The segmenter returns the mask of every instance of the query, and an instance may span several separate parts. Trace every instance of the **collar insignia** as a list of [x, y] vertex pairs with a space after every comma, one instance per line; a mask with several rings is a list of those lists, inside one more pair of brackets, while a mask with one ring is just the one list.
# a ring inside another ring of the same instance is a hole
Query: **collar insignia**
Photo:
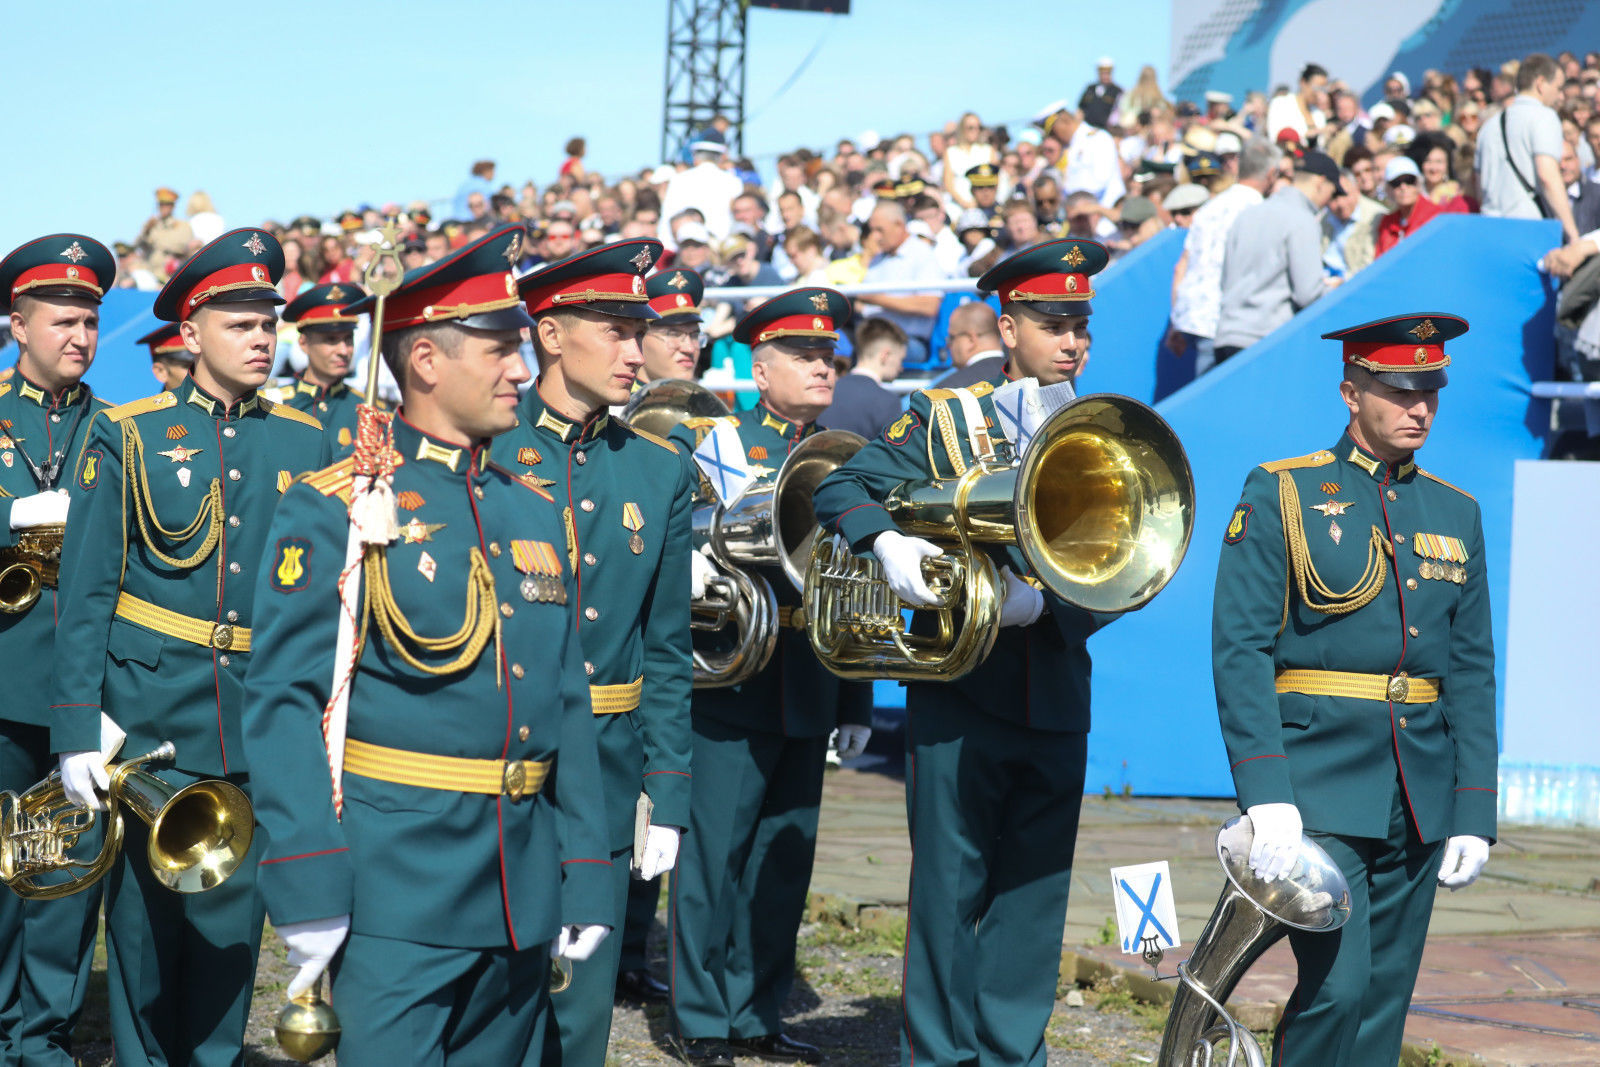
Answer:
[[574, 425], [555, 416], [546, 409], [541, 411], [535, 426], [554, 432], [564, 444], [569, 434], [573, 431]]
[[416, 456], [417, 460], [431, 460], [446, 466], [452, 473], [456, 471], [457, 464], [460, 460], [463, 450], [459, 448], [446, 448], [424, 437], [421, 442]]

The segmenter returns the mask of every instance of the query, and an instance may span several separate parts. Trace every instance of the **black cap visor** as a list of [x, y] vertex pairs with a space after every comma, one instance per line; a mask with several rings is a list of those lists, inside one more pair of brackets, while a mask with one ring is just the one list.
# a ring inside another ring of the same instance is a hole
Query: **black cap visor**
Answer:
[[1375, 379], [1392, 388], [1413, 391], [1428, 391], [1441, 389], [1447, 385], [1448, 379], [1447, 372], [1443, 369], [1427, 371], [1393, 371], [1371, 372]]
[[462, 326], [474, 329], [492, 331], [518, 330], [534, 326], [534, 320], [527, 312], [524, 305], [519, 304], [512, 307], [494, 311], [484, 312], [459, 319], [442, 321], [453, 321]]
[[1086, 317], [1092, 314], [1091, 302], [1087, 300], [1067, 301], [1045, 301], [1032, 300], [1009, 303], [1003, 306], [1005, 311], [1015, 307], [1022, 307], [1046, 316], [1069, 318], [1082, 316]]
[[200, 305], [201, 308], [214, 305], [257, 302], [278, 305], [286, 304], [285, 299], [273, 288], [269, 286], [235, 289], [219, 293]]

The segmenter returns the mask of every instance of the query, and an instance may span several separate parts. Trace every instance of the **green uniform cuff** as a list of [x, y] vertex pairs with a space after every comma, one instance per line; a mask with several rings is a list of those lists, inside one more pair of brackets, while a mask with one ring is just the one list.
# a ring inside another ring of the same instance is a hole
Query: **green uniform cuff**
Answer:
[[272, 922], [277, 926], [350, 914], [353, 907], [353, 873], [348, 848], [339, 847], [288, 857], [272, 857], [260, 863], [258, 870], [258, 885]]
[[652, 824], [685, 828], [689, 825], [691, 776], [687, 773], [673, 772], [657, 772], [644, 775], [643, 788], [650, 798], [653, 808], [651, 818]]
[[1242, 809], [1265, 803], [1295, 803], [1287, 758], [1280, 755], [1265, 755], [1242, 759], [1232, 769], [1238, 801]]
[[595, 924], [613, 926], [616, 922], [613, 905], [615, 896], [611, 881], [613, 874], [611, 861], [594, 859], [570, 859], [562, 863], [562, 925]]
[[1455, 803], [1451, 836], [1471, 835], [1484, 837], [1492, 843], [1497, 840], [1497, 791], [1491, 788], [1458, 788], [1455, 793]]
[[855, 553], [861, 554], [870, 550], [877, 535], [888, 530], [899, 530], [885, 509], [876, 502], [854, 507], [840, 515], [835, 525]]
[[50, 746], [53, 753], [79, 752], [99, 749], [101, 744], [101, 709], [99, 705], [55, 705], [50, 708]]

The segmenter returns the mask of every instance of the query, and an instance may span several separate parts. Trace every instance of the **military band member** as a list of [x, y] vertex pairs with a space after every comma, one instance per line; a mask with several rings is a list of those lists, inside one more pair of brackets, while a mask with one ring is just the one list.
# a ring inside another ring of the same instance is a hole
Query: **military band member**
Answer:
[[[1045, 1029], [1053, 1007], [1086, 761], [1090, 662], [1085, 639], [1105, 621], [1035, 588], [1018, 549], [995, 552], [1006, 585], [1000, 632], [989, 658], [959, 681], [907, 683], [907, 809], [914, 853], [903, 978], [902, 1063], [1042, 1063]], [[931, 389], [912, 394], [909, 411], [820, 484], [815, 499], [818, 520], [861, 553], [873, 551], [896, 593], [910, 605], [933, 604], [919, 565], [939, 548], [899, 532], [881, 502], [899, 483], [957, 476], [985, 454], [1001, 427], [994, 410], [993, 389], [1013, 379], [1033, 377], [1043, 386], [1076, 379], [1087, 358], [1092, 277], [1108, 262], [1105, 248], [1090, 240], [1057, 240], [1014, 254], [979, 279], [980, 291], [997, 292], [1003, 304], [998, 326], [1008, 357], [994, 376], [964, 389]]]
[[[821, 1050], [781, 1032], [781, 1009], [793, 982], [796, 938], [811, 874], [828, 737], [837, 728], [841, 756], [860, 755], [870, 735], [870, 686], [840, 681], [819, 664], [806, 637], [799, 595], [778, 567], [757, 569], [777, 593], [781, 631], [772, 659], [763, 671], [737, 687], [696, 689], [693, 704], [695, 784], [683, 857], [670, 885], [672, 1004], [676, 1028], [690, 1059], [703, 1064], [728, 1064], [733, 1054], [809, 1062], [821, 1060]], [[758, 405], [720, 420], [689, 419], [671, 437], [687, 455], [719, 421], [735, 427], [750, 465], [776, 471], [794, 446], [817, 431], [815, 420], [831, 401], [835, 379], [834, 347], [852, 312], [848, 299], [828, 288], [801, 288], [783, 294], [747, 314], [734, 329], [735, 340], [752, 345], [752, 375], [761, 393]], [[701, 587], [714, 568], [696, 551], [694, 585]]]
[[[184, 263], [155, 298], [156, 317], [178, 324], [196, 364], [180, 388], [95, 414], [72, 477], [73, 513], [62, 554], [59, 641], [75, 653], [54, 663], [50, 732], [69, 800], [98, 806], [107, 779], [100, 747], [102, 712], [128, 733], [123, 757], [145, 754], [167, 739], [176, 744], [176, 763], [159, 774], [179, 787], [206, 777], [223, 777], [248, 790], [251, 778], [241, 741], [239, 717], [251, 641], [251, 591], [273, 508], [294, 475], [326, 464], [321, 427], [313, 418], [258, 396], [271, 370], [283, 256], [277, 241], [263, 230], [239, 229], [220, 236]], [[157, 882], [146, 859], [146, 827], [130, 818], [120, 858], [105, 879], [110, 1025], [119, 1062], [226, 1064], [239, 1063], [262, 924], [255, 874], [257, 848], [222, 886], [196, 895], [177, 894]]]
[[[360, 394], [350, 389], [346, 381], [352, 367], [356, 327], [362, 316], [347, 309], [366, 296], [365, 290], [351, 282], [316, 286], [300, 294], [284, 308], [283, 318], [297, 327], [300, 347], [307, 357], [307, 367], [275, 392], [277, 400], [317, 418], [330, 438], [333, 457], [342, 458], [352, 452]], [[388, 405], [378, 399], [379, 410], [387, 410]]]
[[[0, 293], [19, 352], [14, 370], [0, 388], [0, 503], [9, 519], [0, 525], [0, 547], [15, 549], [20, 538], [70, 518], [65, 485], [93, 414], [109, 406], [81, 382], [96, 357], [100, 300], [116, 277], [115, 259], [103, 245], [84, 235], [67, 233], [31, 240], [0, 261]], [[0, 887], [0, 1063], [28, 1065], [72, 1065], [71, 1039], [88, 983], [101, 894], [98, 885], [56, 901], [26, 900]], [[0, 718], [0, 789], [21, 793], [57, 767], [49, 746], [49, 683], [60, 600], [57, 588], [42, 587], [32, 602], [9, 584], [0, 586], [0, 659], [11, 695]], [[99, 849], [98, 832], [80, 840], [80, 850]]]
[[1213, 661], [1219, 714], [1241, 808], [1253, 822], [1252, 868], [1268, 880], [1288, 874], [1299, 854], [1302, 829], [1331, 855], [1351, 884], [1351, 915], [1336, 934], [1290, 933], [1300, 978], [1274, 1036], [1273, 1063], [1363, 1065], [1396, 1063], [1437, 886], [1470, 886], [1485, 865], [1496, 830], [1497, 750], [1493, 643], [1480, 509], [1472, 496], [1417, 466], [1416, 454], [1428, 438], [1450, 361], [1442, 345], [1467, 331], [1467, 322], [1451, 314], [1396, 316], [1323, 336], [1342, 342], [1344, 373], [1339, 392], [1350, 414], [1346, 430], [1330, 449], [1252, 469], [1223, 540], [1214, 600]]
[[192, 368], [193, 360], [183, 341], [179, 324], [173, 323], [163, 323], [135, 342], [149, 347], [152, 360], [152, 374], [163, 391], [174, 391], [186, 380]]
[[640, 340], [644, 361], [638, 375], [639, 386], [663, 379], [692, 379], [696, 376], [703, 334], [703, 307], [704, 280], [697, 271], [687, 268], [678, 268], [659, 272], [645, 280], [650, 306], [659, 317], [648, 321], [645, 333]]
[[[603, 246], [528, 275], [520, 283], [540, 364], [540, 376], [517, 409], [518, 423], [496, 446], [508, 468], [554, 495], [567, 524], [564, 550], [577, 578], [573, 609], [593, 700], [604, 785], [611, 878], [607, 925], [623, 927], [632, 865], [646, 881], [672, 868], [689, 814], [691, 670], [688, 603], [692, 489], [688, 464], [665, 440], [634, 430], [609, 414], [610, 406], [625, 402], [643, 362], [640, 340], [658, 316], [647, 296], [644, 276], [663, 250], [655, 240], [627, 240]], [[552, 1032], [545, 1061], [576, 1067], [603, 1067], [606, 1057], [621, 940], [613, 937], [590, 959], [573, 967], [571, 986], [552, 997], [559, 1033]], [[636, 804], [642, 792], [654, 806], [642, 853], [634, 856]]]

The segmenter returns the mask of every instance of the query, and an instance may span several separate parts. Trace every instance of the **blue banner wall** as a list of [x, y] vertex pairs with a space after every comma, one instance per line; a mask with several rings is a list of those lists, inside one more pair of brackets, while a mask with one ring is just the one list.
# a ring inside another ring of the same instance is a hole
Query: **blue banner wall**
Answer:
[[[1428, 470], [1474, 493], [1483, 509], [1499, 666], [1503, 670], [1514, 462], [1541, 455], [1545, 405], [1529, 403], [1529, 383], [1550, 375], [1554, 305], [1547, 279], [1536, 270], [1537, 259], [1560, 240], [1555, 223], [1445, 216], [1431, 222], [1399, 247], [1255, 346], [1158, 405], [1186, 446], [1194, 470], [1197, 496], [1195, 536], [1178, 576], [1148, 608], [1112, 624], [1093, 638], [1095, 710], [1086, 790], [1131, 788], [1135, 793], [1230, 796], [1234, 793], [1216, 718], [1210, 664], [1211, 594], [1222, 531], [1251, 465], [1332, 446], [1348, 419], [1337, 393], [1339, 348], [1318, 335], [1388, 315], [1420, 311], [1451, 312], [1467, 318], [1472, 330], [1451, 345], [1450, 386], [1442, 393], [1438, 423], [1419, 459]], [[1165, 317], [1166, 294], [1151, 292], [1147, 315]], [[1091, 381], [1100, 387], [1099, 365], [1090, 363]]]
[[1104, 273], [1094, 279], [1096, 292], [1093, 303], [1091, 357], [1079, 383], [1080, 390], [1118, 392], [1150, 404], [1168, 395], [1194, 378], [1194, 354], [1175, 356], [1163, 347], [1163, 340], [1167, 332], [1173, 271], [1183, 250], [1187, 229], [1170, 229], [1160, 233], [1112, 264]]

